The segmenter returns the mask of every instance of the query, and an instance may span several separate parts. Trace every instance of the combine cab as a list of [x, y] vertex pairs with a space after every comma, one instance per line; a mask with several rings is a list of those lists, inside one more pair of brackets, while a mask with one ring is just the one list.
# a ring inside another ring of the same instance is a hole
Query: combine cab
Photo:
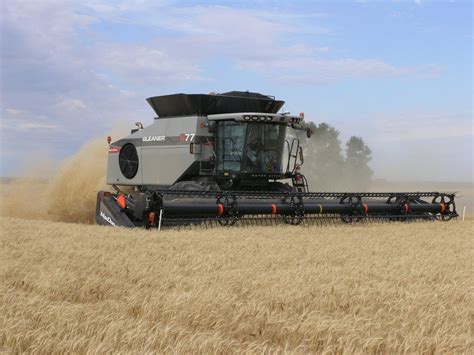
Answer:
[[[138, 122], [129, 136], [112, 143], [110, 139], [106, 182], [114, 188], [114, 192], [100, 191], [97, 199], [96, 220], [98, 224], [129, 227], [142, 226], [146, 228], [209, 222], [230, 225], [247, 222], [269, 221], [296, 224], [335, 218], [348, 223], [369, 219], [402, 220], [425, 219], [448, 220], [457, 216], [453, 194], [433, 192], [399, 193], [327, 193], [309, 192], [307, 181], [301, 170], [304, 161], [302, 145], [312, 132], [303, 125], [303, 117], [278, 112], [285, 102], [261, 94], [245, 92], [231, 92], [223, 94], [193, 95], [180, 94], [152, 97], [147, 100], [158, 116], [152, 125], [145, 128]], [[124, 186], [134, 187], [131, 193], [122, 192]]]

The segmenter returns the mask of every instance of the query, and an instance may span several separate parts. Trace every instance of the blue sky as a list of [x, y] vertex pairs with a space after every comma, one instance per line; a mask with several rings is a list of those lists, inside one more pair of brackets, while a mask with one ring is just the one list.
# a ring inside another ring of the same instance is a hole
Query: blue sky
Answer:
[[113, 1], [97, 0], [75, 1], [25, 1], [9, 0], [1, 3], [1, 175], [13, 175], [33, 155], [44, 155], [59, 161], [70, 155], [91, 138], [106, 135], [119, 124], [131, 126], [138, 120], [150, 124], [154, 114], [145, 101], [146, 97], [177, 92], [198, 93], [250, 90], [272, 95], [287, 102], [285, 109], [295, 113], [304, 112], [307, 120], [330, 123], [340, 131], [342, 141], [353, 135], [361, 135], [373, 151], [372, 167], [377, 177], [399, 180], [472, 180], [473, 159], [472, 96], [472, 58], [473, 50], [472, 3], [465, 1], [440, 2], [418, 1], [377, 2], [257, 1]]

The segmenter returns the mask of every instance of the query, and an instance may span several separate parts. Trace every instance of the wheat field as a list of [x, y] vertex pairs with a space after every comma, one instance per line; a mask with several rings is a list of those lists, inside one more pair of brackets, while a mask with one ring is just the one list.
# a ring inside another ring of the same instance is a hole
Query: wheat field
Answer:
[[0, 353], [100, 353], [107, 352], [144, 353], [148, 352], [173, 353], [465, 353], [472, 352], [472, 281], [473, 221], [442, 223], [398, 223], [357, 226], [217, 228], [208, 230], [154, 231], [118, 229], [89, 225], [1, 217], [0, 225]]

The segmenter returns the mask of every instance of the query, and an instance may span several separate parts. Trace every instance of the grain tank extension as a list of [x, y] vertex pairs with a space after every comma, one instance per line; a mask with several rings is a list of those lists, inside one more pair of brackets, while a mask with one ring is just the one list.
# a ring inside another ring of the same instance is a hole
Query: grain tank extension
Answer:
[[100, 191], [97, 198], [96, 219], [97, 224], [129, 227], [142, 226], [149, 228], [165, 225], [197, 224], [205, 222], [216, 222], [222, 225], [232, 225], [245, 222], [270, 221], [297, 224], [326, 219], [337, 219], [348, 223], [369, 219], [401, 220], [430, 219], [448, 220], [456, 216], [454, 194], [434, 192], [378, 193], [309, 192], [307, 180], [302, 171], [304, 161], [303, 152], [304, 140], [310, 137], [312, 132], [305, 127], [303, 115], [296, 116], [280, 111], [284, 102], [263, 94], [233, 91], [221, 94], [178, 94], [153, 97], [146, 99], [157, 115], [152, 124], [144, 128], [139, 121], [129, 135], [109, 144], [106, 181], [115, 191]]

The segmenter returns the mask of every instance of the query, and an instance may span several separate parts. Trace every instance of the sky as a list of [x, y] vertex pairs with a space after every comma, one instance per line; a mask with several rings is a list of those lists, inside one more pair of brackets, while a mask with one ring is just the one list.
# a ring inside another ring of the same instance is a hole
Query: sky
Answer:
[[15, 176], [30, 158], [42, 156], [61, 161], [94, 137], [105, 137], [118, 125], [133, 126], [137, 120], [147, 125], [153, 122], [154, 113], [145, 101], [147, 97], [181, 92], [190, 93], [224, 92], [234, 90], [260, 92], [286, 101], [284, 110], [294, 113], [305, 112], [305, 119], [316, 123], [327, 122], [338, 129], [343, 143], [352, 135], [361, 136], [373, 151], [371, 165], [376, 177], [392, 180], [472, 181], [473, 173], [473, 46], [472, 2], [468, 1], [433, 2], [429, 1], [204, 1], [140, 0], [118, 1], [94, 0], [71, 1], [65, 0], [1, 0], [0, 19], [1, 88], [0, 153], [0, 176]]

